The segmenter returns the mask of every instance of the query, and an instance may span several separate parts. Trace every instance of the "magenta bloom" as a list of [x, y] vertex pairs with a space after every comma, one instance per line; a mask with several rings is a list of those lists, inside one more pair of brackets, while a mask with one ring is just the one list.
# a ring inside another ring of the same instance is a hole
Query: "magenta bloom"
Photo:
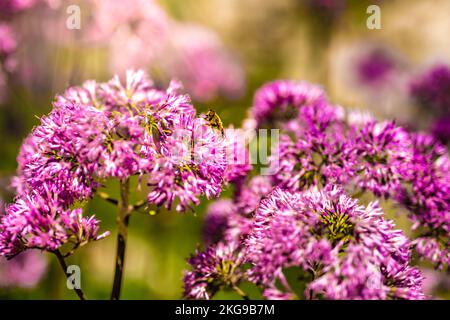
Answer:
[[[41, 122], [25, 140], [18, 157], [19, 166], [13, 184], [17, 192], [16, 202], [9, 206], [0, 226], [0, 252], [9, 258], [29, 248], [54, 251], [69, 241], [76, 248], [90, 241], [103, 238], [106, 234], [98, 235], [99, 223], [93, 217], [87, 218], [82, 216], [81, 208], [72, 209], [75, 204], [93, 197], [106, 178], [125, 180], [136, 175], [146, 179], [150, 189], [147, 199], [150, 204], [171, 208], [175, 202], [177, 211], [183, 211], [199, 203], [199, 198], [204, 195], [209, 198], [218, 196], [225, 180], [225, 170], [234, 166], [227, 162], [227, 143], [220, 133], [203, 117], [196, 117], [188, 95], [179, 94], [180, 84], [173, 81], [166, 91], [157, 89], [143, 71], [128, 71], [124, 83], [117, 76], [107, 83], [86, 82], [82, 87], [69, 88], [64, 95], [57, 96], [51, 113], [41, 118]], [[230, 175], [240, 176], [247, 168], [230, 169]]]
[[112, 177], [125, 180], [131, 176], [149, 174], [148, 184], [153, 188], [147, 197], [150, 203], [171, 207], [174, 201], [178, 199], [177, 210], [184, 211], [191, 203], [198, 204], [198, 197], [203, 194], [209, 197], [217, 196], [220, 192], [227, 161], [225, 144], [221, 136], [211, 128], [205, 120], [195, 117], [195, 111], [188, 96], [176, 93], [181, 85], [173, 81], [166, 91], [156, 89], [153, 84], [142, 71], [134, 72], [129, 71], [123, 84], [117, 76], [107, 83], [99, 84], [89, 80], [83, 87], [70, 88], [64, 95], [57, 97], [53, 110], [48, 117], [43, 117], [41, 126], [37, 127], [23, 145], [19, 159], [19, 175], [14, 184], [19, 192], [48, 189], [57, 194], [63, 205], [68, 205], [77, 200], [90, 198], [99, 186], [98, 180]]
[[24, 142], [18, 157], [18, 174], [13, 183], [19, 196], [35, 192], [42, 196], [50, 192], [58, 195], [58, 202], [64, 206], [68, 206], [78, 200], [86, 199], [92, 196], [93, 188], [98, 186], [93, 174], [97, 168], [100, 157], [105, 153], [103, 127], [108, 123], [108, 119], [99, 111], [92, 107], [85, 107], [69, 103], [62, 107], [56, 106], [50, 114], [41, 118], [41, 125], [35, 128]]
[[[244, 219], [229, 202], [218, 203], [212, 207], [215, 216], [219, 211], [221, 217], [225, 217], [225, 209], [227, 217], [240, 217], [248, 223], [247, 236], [223, 241], [208, 247], [204, 252], [198, 252], [189, 259], [192, 270], [185, 273], [184, 284], [186, 297], [192, 299], [210, 299], [218, 290], [237, 287], [241, 281], [250, 281], [262, 289], [264, 297], [269, 299], [424, 299], [422, 290], [422, 277], [419, 270], [410, 266], [411, 244], [401, 231], [394, 229], [394, 222], [385, 220], [383, 210], [374, 202], [365, 207], [344, 194], [341, 188], [330, 186], [321, 191], [315, 188], [302, 192], [288, 192], [277, 188], [261, 200], [252, 216]], [[234, 228], [228, 222], [229, 230]]]
[[[394, 298], [419, 299], [423, 297], [421, 286], [422, 279], [419, 271], [409, 266], [410, 253], [408, 240], [401, 231], [395, 230], [393, 222], [384, 219], [382, 211], [375, 202], [365, 207], [359, 205], [357, 201], [348, 197], [338, 188], [330, 188], [320, 191], [314, 189], [300, 193], [291, 193], [277, 189], [260, 204], [255, 214], [253, 230], [246, 242], [247, 250], [247, 259], [254, 265], [249, 271], [250, 279], [266, 288], [265, 294], [267, 298], [294, 296], [309, 298], [348, 299], [381, 299]], [[300, 270], [300, 276], [307, 280], [305, 292], [293, 292], [285, 274], [286, 270], [294, 267]], [[279, 282], [281, 287], [275, 285]]]
[[419, 103], [426, 113], [431, 113], [434, 117], [431, 123], [430, 130], [435, 137], [445, 144], [449, 143], [450, 137], [450, 96], [449, 92], [450, 88], [450, 68], [445, 65], [436, 65], [416, 79], [411, 83], [410, 88], [411, 96]]
[[364, 84], [371, 86], [377, 86], [382, 84], [389, 80], [395, 70], [395, 62], [392, 57], [388, 55], [388, 53], [381, 50], [370, 51], [368, 55], [361, 58], [356, 67], [357, 76], [359, 81]]
[[[324, 100], [320, 100], [300, 108], [295, 119], [282, 124], [285, 134], [280, 135], [280, 141], [277, 152], [270, 157], [273, 176], [273, 184], [295, 191], [302, 190], [312, 185], [342, 184], [373, 192], [375, 195], [387, 197], [403, 183], [409, 179], [408, 166], [412, 159], [413, 154], [410, 136], [403, 128], [396, 126], [394, 122], [378, 122], [374, 120], [369, 120], [353, 124], [346, 119], [344, 112], [341, 107], [333, 106]], [[294, 140], [291, 134], [295, 134]]]
[[[269, 124], [282, 128], [278, 149], [273, 150], [270, 159], [271, 176], [257, 176], [248, 181], [240, 180], [236, 188], [233, 201], [228, 200], [214, 205], [207, 217], [211, 230], [217, 230], [219, 244], [236, 243], [233, 255], [243, 254], [246, 264], [232, 264], [243, 280], [252, 282], [261, 289], [266, 299], [423, 299], [422, 274], [410, 264], [411, 249], [440, 269], [447, 268], [449, 261], [449, 182], [450, 162], [447, 149], [426, 135], [409, 133], [391, 121], [379, 122], [372, 118], [344, 112], [342, 108], [332, 105], [320, 94], [317, 99], [304, 99], [316, 92], [312, 87], [293, 93], [294, 83], [281, 81], [263, 86], [256, 96], [250, 119], [246, 123], [247, 129]], [[410, 241], [400, 230], [396, 230], [393, 222], [385, 219], [383, 211], [376, 201], [364, 206], [345, 194], [344, 190], [394, 200], [406, 207], [413, 224], [414, 238]], [[224, 285], [211, 270], [211, 266], [205, 261], [192, 266], [197, 279], [204, 283], [220, 283], [209, 287], [208, 298]], [[205, 250], [207, 258], [216, 256], [214, 244]], [[184, 283], [190, 289], [194, 280], [186, 278], [191, 285]]]
[[413, 98], [414, 98], [425, 108], [430, 108], [437, 113], [444, 113], [448, 114], [450, 103], [450, 68], [445, 65], [436, 65], [413, 81], [410, 86], [410, 92]]
[[8, 206], [5, 215], [2, 216], [0, 226], [0, 254], [10, 258], [28, 249], [38, 249], [42, 250], [53, 251], [70, 241], [76, 247], [82, 246], [90, 241], [98, 240], [103, 238], [108, 235], [108, 232], [98, 235], [99, 222], [92, 217], [83, 217], [81, 209], [64, 209], [58, 205], [57, 195], [49, 195], [44, 198], [34, 194], [17, 199], [15, 203]]
[[225, 170], [227, 165], [226, 158], [226, 150], [221, 136], [203, 119], [182, 118], [175, 130], [173, 135], [167, 137], [165, 144], [161, 146], [161, 157], [157, 158], [150, 175], [148, 185], [153, 187], [153, 191], [148, 196], [148, 202], [160, 205], [166, 203], [168, 209], [177, 197], [180, 201], [176, 211], [184, 211], [191, 202], [198, 206], [199, 201], [198, 197], [203, 194], [210, 198], [218, 196], [221, 191]]
[[418, 230], [419, 236], [414, 242], [417, 251], [421, 256], [430, 260], [439, 268], [443, 268], [449, 265], [450, 259], [449, 246], [450, 222], [450, 160], [448, 156], [448, 152], [446, 148], [434, 140], [431, 136], [423, 134], [414, 134], [413, 139], [414, 157], [409, 167], [410, 173], [409, 187], [405, 187], [397, 190], [396, 196], [397, 200], [405, 206], [409, 210], [411, 219], [414, 223], [413, 228]]
[[241, 187], [241, 189], [235, 194], [233, 206], [233, 210], [227, 216], [227, 227], [224, 232], [224, 241], [229, 242], [236, 242], [241, 243], [246, 239], [252, 228], [254, 212], [261, 200], [270, 193], [273, 187], [269, 178], [265, 176], [255, 176], [247, 183]]
[[[431, 225], [435, 231], [425, 232], [425, 239], [430, 239], [430, 245], [425, 247], [423, 235], [419, 235], [421, 245], [416, 249], [435, 248], [436, 254], [421, 254], [441, 266], [447, 264], [448, 228], [448, 174], [448, 159], [447, 150], [443, 147], [433, 147], [431, 142], [425, 142], [425, 138], [411, 134], [391, 121], [379, 122], [369, 117], [356, 117], [351, 113], [345, 114], [341, 108], [330, 104], [323, 98], [307, 104], [301, 104], [298, 109], [291, 95], [279, 95], [281, 85], [285, 92], [293, 93], [285, 82], [276, 82], [261, 88], [254, 101], [261, 101], [253, 107], [253, 116], [262, 110], [263, 119], [272, 121], [268, 110], [283, 110], [287, 113], [294, 112], [294, 116], [285, 118], [277, 117], [278, 124], [282, 131], [277, 152], [272, 152], [269, 165], [274, 174], [270, 177], [272, 185], [295, 192], [306, 190], [312, 186], [323, 187], [328, 185], [339, 184], [359, 195], [368, 191], [378, 197], [395, 198], [409, 209], [411, 218], [415, 223], [416, 228], [428, 230]], [[304, 93], [294, 96], [302, 101]], [[289, 99], [278, 99], [281, 96]], [[255, 108], [264, 105], [266, 108]], [[310, 88], [312, 95], [314, 90]]]
[[0, 55], [2, 58], [8, 55], [9, 55], [15, 51], [17, 47], [17, 42], [14, 36], [12, 28], [7, 24], [5, 23], [1, 23], [0, 26]]
[[227, 230], [228, 226], [228, 221], [230, 218], [230, 216], [235, 214], [235, 209], [234, 205], [232, 201], [228, 199], [222, 199], [214, 202], [208, 206], [207, 213], [205, 219], [203, 230], [203, 235], [205, 244], [209, 245], [214, 244], [218, 242], [223, 239], [225, 230]]
[[245, 88], [245, 79], [242, 67], [236, 57], [224, 47], [221, 41], [215, 33], [201, 26], [186, 24], [174, 23], [172, 27], [170, 40], [171, 44], [165, 57], [167, 68], [167, 72], [177, 77], [183, 81], [194, 98], [203, 101], [209, 101], [221, 95], [226, 97], [233, 98], [240, 96]]
[[342, 108], [333, 106], [324, 101], [321, 101], [301, 108], [297, 119], [290, 124], [290, 128], [294, 128], [295, 138], [286, 134], [281, 134], [278, 152], [271, 156], [271, 166], [273, 174], [273, 184], [285, 188], [297, 191], [313, 185], [324, 185], [328, 183], [347, 183], [355, 175], [357, 159], [354, 149], [354, 145], [350, 139], [350, 133], [344, 120]]
[[257, 127], [261, 127], [267, 125], [277, 128], [279, 123], [294, 121], [297, 117], [301, 108], [306, 105], [325, 99], [325, 94], [321, 88], [304, 82], [300, 82], [285, 80], [279, 80], [264, 85], [255, 93], [253, 105], [250, 111], [251, 117], [255, 119], [257, 123]]
[[337, 16], [342, 13], [346, 6], [346, 0], [305, 0], [306, 4], [313, 9], [316, 10], [319, 15], [322, 14], [334, 17], [335, 16]]
[[114, 1], [95, 1], [92, 6], [93, 18], [87, 26], [87, 41], [93, 44], [109, 46], [110, 69], [114, 72], [123, 72], [131, 68], [138, 69], [142, 68], [152, 71], [162, 80], [174, 77], [182, 81], [193, 98], [200, 101], [209, 101], [219, 96], [224, 96], [233, 98], [242, 94], [245, 84], [245, 77], [241, 66], [238, 60], [223, 44], [217, 34], [202, 26], [179, 22], [171, 18], [157, 2], [152, 0], [130, 0], [125, 3]]
[[36, 3], [36, 0], [2, 0], [0, 4], [0, 14], [4, 14], [6, 15], [18, 12], [22, 10], [28, 9]]
[[431, 132], [433, 136], [444, 144], [448, 144], [450, 141], [450, 115], [446, 116], [445, 116], [435, 119], [431, 127]]
[[388, 197], [394, 191], [398, 189], [404, 181], [408, 180], [409, 174], [407, 167], [411, 162], [413, 155], [410, 136], [403, 128], [396, 126], [394, 122], [382, 122], [368, 121], [356, 134], [354, 149], [358, 158], [358, 163], [357, 170], [359, 174], [356, 180], [357, 185], [364, 190], [368, 190], [374, 193], [375, 195]]
[[245, 135], [244, 131], [241, 129], [236, 129], [231, 126], [224, 130], [224, 142], [226, 151], [227, 163], [227, 167], [224, 174], [226, 182], [236, 182], [241, 180], [246, 177], [251, 170], [252, 166], [250, 162], [250, 156], [248, 148], [248, 142]]
[[269, 177], [263, 176], [256, 176], [249, 181], [247, 185], [243, 187], [241, 191], [236, 195], [236, 204], [242, 214], [249, 216], [255, 209], [263, 197], [269, 194], [273, 187], [270, 181]]
[[16, 61], [13, 54], [17, 48], [17, 42], [13, 31], [11, 27], [6, 23], [0, 23], [0, 104], [5, 99], [7, 94], [6, 92], [7, 76], [10, 72], [14, 71], [16, 65]]

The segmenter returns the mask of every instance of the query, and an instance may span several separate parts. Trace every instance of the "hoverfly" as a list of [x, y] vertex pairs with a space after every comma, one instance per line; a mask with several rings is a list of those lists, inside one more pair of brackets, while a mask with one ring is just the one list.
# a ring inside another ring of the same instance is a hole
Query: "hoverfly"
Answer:
[[210, 109], [209, 110], [206, 114], [205, 113], [204, 119], [209, 122], [210, 127], [214, 129], [218, 130], [221, 132], [222, 138], [224, 135], [224, 131], [223, 124], [219, 116], [214, 110]]

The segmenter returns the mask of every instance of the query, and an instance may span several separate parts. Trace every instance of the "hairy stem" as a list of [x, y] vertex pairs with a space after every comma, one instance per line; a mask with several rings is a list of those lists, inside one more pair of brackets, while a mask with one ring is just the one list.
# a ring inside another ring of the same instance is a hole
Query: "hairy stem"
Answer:
[[[67, 265], [63, 256], [59, 250], [59, 249], [56, 250], [52, 252], [55, 254], [62, 269], [67, 278], [70, 276], [67, 273]], [[86, 297], [81, 289], [82, 288], [74, 288], [74, 289], [78, 296], [80, 300], [86, 300]]]
[[114, 281], [112, 290], [111, 295], [111, 300], [119, 300], [122, 282], [124, 266], [126, 245], [128, 230], [129, 218], [131, 211], [131, 207], [129, 204], [129, 180], [127, 179], [123, 181], [120, 181], [120, 198], [118, 201], [118, 212], [117, 221], [118, 229], [117, 244], [117, 248], [115, 264], [115, 270]]

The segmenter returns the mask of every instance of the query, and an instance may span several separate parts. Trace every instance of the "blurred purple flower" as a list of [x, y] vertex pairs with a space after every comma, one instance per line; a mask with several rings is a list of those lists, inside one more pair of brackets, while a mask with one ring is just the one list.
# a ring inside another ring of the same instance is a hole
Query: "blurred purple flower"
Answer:
[[0, 13], [6, 15], [7, 15], [21, 11], [29, 8], [33, 6], [38, 0], [2, 0], [0, 3]]
[[442, 298], [445, 298], [445, 294], [450, 289], [450, 275], [431, 269], [426, 268], [421, 271], [424, 277], [424, 290], [427, 295], [434, 298], [439, 299], [442, 297], [439, 294], [441, 290], [444, 294]]
[[188, 95], [179, 94], [180, 84], [173, 81], [167, 90], [156, 89], [153, 83], [143, 71], [128, 71], [124, 83], [117, 76], [107, 83], [86, 82], [84, 86], [69, 88], [64, 95], [57, 96], [50, 114], [41, 118], [41, 122], [25, 140], [18, 157], [17, 177], [12, 181], [17, 193], [15, 202], [9, 205], [0, 225], [0, 253], [5, 256], [12, 257], [25, 250], [33, 248], [53, 252], [69, 241], [75, 249], [91, 241], [103, 238], [107, 233], [98, 236], [99, 222], [92, 217], [83, 217], [81, 208], [72, 209], [75, 204], [92, 197], [105, 179], [112, 178], [124, 180], [136, 175], [142, 177], [147, 174], [150, 189], [147, 199], [149, 203], [170, 208], [176, 201], [176, 211], [183, 211], [199, 203], [199, 197], [204, 195], [209, 198], [218, 196], [221, 191], [227, 165], [227, 146], [222, 135], [203, 117], [195, 117], [195, 110]]
[[404, 181], [408, 180], [409, 173], [406, 166], [411, 162], [413, 155], [410, 136], [403, 128], [396, 126], [394, 122], [380, 122], [370, 121], [365, 124], [356, 134], [354, 149], [358, 158], [357, 172], [360, 173], [356, 179], [356, 184], [364, 190], [369, 190], [378, 196], [382, 196], [387, 197], [399, 188]]
[[[358, 194], [369, 191], [378, 197], [393, 198], [403, 204], [408, 210], [416, 228], [427, 230], [422, 236], [431, 241], [428, 246], [421, 240], [417, 249], [424, 253], [425, 248], [435, 248], [436, 254], [423, 254], [439, 267], [447, 264], [447, 255], [445, 249], [448, 245], [448, 208], [449, 162], [447, 149], [422, 135], [411, 134], [391, 121], [380, 122], [370, 117], [357, 116], [353, 113], [345, 114], [340, 107], [331, 105], [323, 98], [308, 104], [297, 104], [290, 101], [301, 100], [309, 93], [301, 92], [295, 95], [293, 90], [286, 90], [288, 99], [280, 99], [278, 87], [268, 84], [258, 91], [253, 109], [253, 115], [260, 114], [263, 122], [271, 118], [267, 111], [279, 108], [290, 108], [295, 115], [287, 118], [278, 117], [277, 121], [282, 130], [277, 153], [272, 153], [270, 158], [271, 178], [271, 184], [292, 191], [303, 191], [313, 186], [322, 187], [335, 184], [340, 184]], [[287, 88], [287, 84], [274, 82]]]
[[19, 161], [19, 175], [14, 184], [18, 191], [25, 190], [24, 184], [33, 189], [39, 190], [45, 187], [60, 195], [61, 200], [66, 205], [78, 200], [91, 197], [94, 189], [98, 187], [97, 179], [111, 177], [125, 179], [133, 175], [143, 175], [150, 172], [148, 184], [152, 187], [147, 200], [159, 206], [165, 204], [169, 209], [177, 198], [181, 201], [177, 206], [177, 211], [184, 211], [190, 203], [199, 204], [198, 196], [204, 194], [209, 197], [217, 196], [220, 192], [225, 169], [227, 165], [226, 146], [221, 136], [210, 127], [208, 122], [200, 118], [195, 118], [195, 110], [191, 104], [189, 96], [176, 93], [181, 85], [173, 81], [167, 91], [157, 90], [143, 71], [128, 72], [124, 83], [117, 77], [106, 83], [98, 84], [90, 80], [82, 87], [69, 88], [64, 95], [57, 97], [53, 112], [47, 117], [43, 117], [41, 126], [37, 127], [23, 146]]
[[224, 142], [226, 150], [227, 162], [227, 167], [225, 173], [225, 180], [228, 182], [235, 183], [245, 178], [252, 168], [250, 161], [250, 156], [248, 148], [249, 139], [247, 137], [245, 133], [242, 129], [236, 129], [231, 126], [224, 130]]
[[422, 107], [427, 109], [427, 112], [432, 112], [438, 114], [448, 114], [450, 109], [450, 68], [445, 65], [436, 65], [426, 71], [411, 82], [410, 87], [410, 92], [413, 98], [417, 100], [421, 105]]
[[1, 23], [0, 26], [0, 57], [2, 58], [12, 53], [16, 50], [17, 46], [17, 42], [14, 36], [13, 30], [12, 29], [9, 25], [5, 23]]
[[430, 130], [434, 137], [444, 144], [448, 144], [450, 141], [450, 115], [446, 115], [448, 116], [444, 116], [436, 118], [433, 122], [431, 126], [431, 130]]
[[17, 46], [17, 42], [14, 33], [12, 29], [8, 24], [4, 23], [0, 23], [0, 103], [6, 99], [6, 89], [8, 78], [8, 74], [15, 70], [16, 61], [13, 54], [16, 50]]
[[369, 52], [366, 56], [360, 57], [359, 61], [357, 62], [356, 71], [359, 82], [365, 85], [372, 86], [378, 86], [383, 84], [387, 82], [390, 78], [396, 67], [394, 59], [386, 52], [381, 50], [374, 50]]
[[30, 195], [17, 199], [15, 203], [8, 206], [5, 215], [2, 216], [0, 226], [0, 254], [6, 257], [11, 258], [28, 249], [33, 249], [46, 250], [52, 252], [56, 250], [64, 244], [70, 241], [75, 247], [83, 246], [90, 241], [99, 240], [110, 234], [107, 232], [97, 236], [99, 221], [95, 220], [93, 216], [87, 218], [82, 216], [82, 212], [80, 208], [71, 210], [60, 207], [56, 195], [43, 198], [37, 195]]
[[221, 94], [226, 97], [233, 98], [240, 96], [243, 92], [245, 86], [242, 68], [235, 57], [224, 48], [219, 38], [211, 31], [200, 26], [183, 24], [174, 24], [172, 27], [169, 51], [166, 54], [167, 61], [162, 61], [168, 68], [167, 72], [173, 76], [178, 78], [187, 85], [187, 88], [193, 97], [202, 101], [209, 101]]
[[301, 0], [306, 4], [307, 8], [312, 11], [310, 15], [312, 18], [316, 18], [319, 22], [326, 18], [329, 26], [334, 20], [336, 20], [341, 17], [345, 10], [347, 5], [347, 0]]
[[146, 68], [156, 75], [164, 79], [171, 78], [179, 78], [195, 100], [208, 101], [215, 98], [221, 94], [231, 98], [241, 95], [245, 86], [243, 71], [235, 56], [228, 52], [216, 34], [204, 27], [173, 21], [155, 1], [132, 0], [125, 3], [110, 1], [92, 1], [93, 7], [93, 18], [87, 28], [88, 32], [87, 41], [94, 45], [110, 45], [110, 66], [113, 71], [121, 73], [130, 68]]
[[286, 80], [278, 80], [264, 85], [255, 93], [254, 98], [253, 105], [250, 111], [251, 118], [255, 119], [257, 128], [266, 125], [279, 129], [279, 123], [288, 123], [292, 121], [296, 121], [299, 111], [303, 106], [326, 99], [325, 93], [320, 87], [309, 84], [309, 83]]
[[209, 299], [220, 289], [233, 287], [238, 285], [244, 275], [241, 267], [244, 262], [244, 258], [242, 254], [237, 251], [237, 247], [235, 243], [226, 244], [220, 243], [216, 245], [209, 247], [204, 251], [198, 251], [187, 260], [193, 270], [185, 272], [184, 279], [184, 297], [188, 299], [198, 299], [205, 300]]
[[449, 265], [450, 259], [450, 253], [448, 249], [449, 244], [450, 224], [450, 159], [448, 155], [448, 150], [442, 145], [434, 140], [432, 136], [420, 133], [414, 134], [412, 139], [413, 145], [414, 155], [410, 165], [407, 167], [410, 172], [409, 185], [396, 190], [396, 199], [401, 203], [409, 210], [411, 219], [414, 223], [413, 227], [419, 234], [416, 240], [413, 242], [419, 255], [430, 260], [438, 268], [444, 268]]
[[[31, 288], [37, 285], [37, 284], [42, 278], [47, 268], [47, 262], [42, 253], [29, 251], [12, 260], [8, 260], [0, 255], [0, 288]], [[4, 205], [0, 198], [0, 217], [4, 215]]]
[[271, 183], [270, 178], [266, 176], [254, 176], [242, 189], [236, 196], [236, 205], [240, 212], [245, 216], [251, 216], [251, 214], [255, 209], [259, 203], [261, 199], [270, 193], [273, 187]]
[[203, 228], [203, 238], [206, 245], [210, 245], [218, 242], [224, 238], [224, 233], [228, 226], [228, 221], [231, 215], [235, 214], [234, 209], [235, 211], [234, 205], [232, 201], [228, 199], [222, 199], [216, 201], [209, 205], [207, 211]]

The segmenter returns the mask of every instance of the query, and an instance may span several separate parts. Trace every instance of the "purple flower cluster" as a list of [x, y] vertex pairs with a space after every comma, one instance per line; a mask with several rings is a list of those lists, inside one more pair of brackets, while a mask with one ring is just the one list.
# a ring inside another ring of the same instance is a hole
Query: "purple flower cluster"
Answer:
[[210, 30], [199, 26], [179, 23], [174, 25], [170, 33], [172, 46], [167, 57], [167, 72], [177, 76], [182, 82], [187, 84], [187, 88], [193, 97], [202, 101], [209, 101], [220, 95], [230, 98], [235, 98], [241, 95], [245, 86], [245, 79], [242, 67], [237, 59], [229, 52], [224, 47], [217, 35]]
[[435, 137], [440, 141], [445, 144], [448, 144], [450, 141], [450, 115], [446, 115], [438, 118], [434, 120], [431, 126], [430, 130], [434, 137]]
[[427, 114], [431, 114], [435, 117], [432, 122], [430, 130], [436, 138], [437, 138], [446, 145], [450, 140], [450, 71], [450, 67], [443, 65], [436, 65], [425, 72], [411, 82], [410, 87], [410, 94], [420, 105], [424, 109]]
[[[301, 107], [296, 117], [290, 123], [287, 128], [283, 127], [286, 131], [295, 133], [295, 140], [292, 139], [292, 135], [282, 134], [278, 151], [272, 158], [274, 185], [297, 191], [312, 185], [325, 185], [329, 183], [347, 184], [351, 183], [378, 196], [389, 196], [390, 192], [394, 191], [407, 176], [407, 171], [404, 164], [409, 163], [412, 157], [411, 141], [407, 132], [392, 122], [377, 122], [373, 120], [368, 120], [361, 123], [352, 123], [347, 120], [342, 108], [330, 105], [322, 95], [321, 100]], [[276, 82], [272, 86], [264, 87], [258, 92], [257, 97], [271, 94], [280, 85]], [[266, 106], [266, 101], [256, 100], [253, 110], [264, 110]], [[271, 109], [285, 108], [285, 103], [276, 103]], [[299, 85], [291, 84], [291, 93]], [[305, 94], [299, 94], [300, 99]]]
[[[345, 299], [377, 299], [396, 298], [413, 299], [422, 298], [421, 285], [421, 276], [418, 270], [409, 266], [410, 253], [408, 240], [401, 231], [395, 230], [393, 222], [383, 219], [383, 212], [376, 203], [370, 203], [366, 208], [344, 194], [340, 188], [328, 187], [320, 191], [314, 189], [298, 193], [293, 193], [276, 188], [268, 197], [262, 200], [255, 213], [253, 229], [246, 243], [247, 249], [247, 258], [253, 265], [249, 272], [250, 279], [263, 285], [265, 297], [270, 298], [285, 296], [294, 297], [299, 294], [303, 297], [310, 298]], [[292, 267], [299, 267], [303, 273], [310, 274], [311, 278], [304, 292], [296, 293], [290, 287], [283, 270]], [[276, 287], [277, 280], [282, 284], [281, 288]]]
[[[447, 227], [437, 235], [435, 231], [428, 238], [431, 242], [430, 246], [435, 247], [434, 242], [441, 243], [443, 247], [448, 247], [449, 202], [448, 151], [445, 147], [433, 141], [431, 137], [426, 138], [421, 134], [413, 134], [391, 121], [380, 122], [370, 118], [358, 117], [350, 113], [346, 116], [341, 108], [330, 105], [324, 96], [320, 102], [302, 106], [298, 115], [288, 128], [295, 128], [295, 141], [290, 134], [282, 134], [278, 151], [272, 158], [272, 184], [292, 191], [305, 190], [311, 186], [324, 186], [330, 184], [340, 184], [357, 194], [369, 191], [378, 197], [391, 198], [397, 200], [409, 209], [411, 219], [425, 229]], [[432, 260], [435, 264], [448, 263], [448, 252], [442, 249]], [[257, 95], [269, 94], [275, 90], [269, 86], [260, 90]], [[259, 110], [267, 106], [260, 101], [252, 109]], [[423, 245], [417, 247], [419, 253], [431, 257], [420, 249]], [[284, 108], [284, 104], [280, 103], [272, 108]], [[426, 150], [430, 148], [435, 151]]]
[[234, 207], [232, 201], [229, 199], [221, 199], [212, 203], [208, 207], [203, 229], [203, 237], [205, 244], [210, 245], [218, 242], [224, 238], [224, 232], [229, 228], [229, 219], [234, 213]]
[[445, 65], [436, 65], [416, 79], [411, 83], [410, 88], [411, 95], [421, 103], [425, 108], [429, 108], [438, 112], [443, 112], [448, 113], [450, 102], [450, 68]]
[[189, 299], [209, 299], [219, 290], [225, 287], [233, 287], [237, 286], [244, 276], [240, 269], [244, 261], [243, 255], [236, 250], [236, 244], [227, 244], [219, 243], [219, 244], [209, 247], [203, 252], [197, 251], [187, 262], [192, 266], [193, 270], [185, 273], [184, 278], [185, 289], [184, 296]]
[[269, 179], [263, 176], [255, 176], [246, 185], [241, 184], [235, 194], [234, 200], [226, 199], [221, 199], [214, 202], [209, 206], [206, 214], [203, 232], [204, 240], [205, 244], [210, 245], [225, 240], [226, 242], [237, 243], [242, 242], [249, 234], [251, 227], [251, 218], [255, 209], [263, 197], [270, 193], [273, 187]]
[[358, 186], [365, 190], [371, 190], [375, 195], [387, 197], [400, 187], [401, 183], [409, 178], [409, 173], [406, 166], [411, 165], [412, 155], [411, 140], [409, 135], [403, 128], [396, 126], [394, 122], [376, 122], [372, 121], [367, 123], [355, 134], [354, 147], [357, 157], [357, 166], [356, 170], [359, 174], [357, 180]]
[[0, 288], [31, 288], [37, 285], [43, 277], [47, 269], [47, 261], [40, 252], [34, 251], [29, 251], [8, 262], [4, 257], [0, 257]]
[[0, 3], [0, 103], [4, 102], [7, 99], [6, 90], [8, 79], [13, 73], [17, 72], [18, 65], [18, 61], [15, 54], [18, 47], [19, 40], [22, 40], [16, 29], [13, 26], [12, 22], [20, 13], [41, 3], [50, 4], [50, 2], [55, 0], [2, 0]]
[[320, 15], [324, 15], [330, 17], [336, 17], [340, 15], [346, 7], [346, 0], [306, 0], [305, 2], [307, 6], [316, 11], [316, 13]]
[[396, 68], [395, 61], [388, 53], [379, 49], [370, 51], [367, 55], [363, 56], [358, 62], [356, 67], [356, 71], [358, 79], [361, 83], [370, 86], [378, 86], [382, 84], [388, 82]]
[[138, 175], [141, 181], [146, 180], [150, 190], [147, 197], [149, 204], [171, 208], [175, 202], [177, 211], [183, 211], [199, 203], [199, 197], [205, 195], [209, 198], [218, 196], [223, 183], [245, 174], [252, 167], [235, 162], [235, 158], [229, 156], [230, 151], [242, 153], [243, 144], [238, 146], [231, 131], [223, 135], [204, 116], [196, 117], [188, 95], [179, 94], [180, 84], [173, 81], [166, 91], [157, 89], [143, 71], [128, 71], [124, 84], [117, 76], [107, 83], [86, 82], [83, 86], [70, 88], [63, 95], [57, 96], [50, 114], [41, 118], [41, 122], [25, 140], [18, 157], [18, 173], [13, 182], [17, 195], [16, 203], [9, 205], [0, 225], [0, 252], [9, 257], [29, 248], [53, 251], [70, 241], [76, 247], [105, 236], [97, 234], [99, 228], [97, 219], [83, 217], [80, 208], [72, 209], [73, 205], [93, 197], [106, 178], [115, 178], [123, 181]]
[[413, 165], [410, 168], [410, 179], [408, 185], [399, 189], [396, 195], [398, 201], [404, 205], [411, 212], [410, 216], [414, 224], [412, 228], [418, 232], [418, 237], [414, 241], [418, 253], [423, 257], [431, 261], [436, 267], [441, 268], [450, 266], [450, 248], [449, 250], [450, 236], [450, 159], [446, 148], [429, 135], [423, 134], [414, 134], [413, 139], [414, 155], [412, 161]]
[[[9, 261], [5, 258], [0, 256], [0, 288], [33, 288], [42, 278], [47, 268], [47, 262], [43, 255], [36, 251], [27, 251], [27, 252], [19, 256], [15, 259]], [[0, 198], [0, 216], [4, 215], [4, 205]]]
[[2, 60], [16, 50], [17, 46], [17, 43], [15, 38], [14, 37], [13, 32], [11, 28], [8, 24], [4, 23], [0, 24], [0, 57], [2, 57]]
[[0, 25], [0, 102], [3, 102], [6, 94], [5, 89], [7, 82], [7, 78], [8, 74], [14, 70], [16, 62], [13, 55], [17, 47], [17, 42], [14, 34], [12, 29], [9, 24], [1, 22]]
[[307, 83], [287, 80], [279, 80], [264, 85], [255, 93], [253, 107], [250, 111], [250, 116], [256, 120], [256, 126], [261, 127], [268, 126], [278, 128], [282, 125], [285, 129], [291, 122], [295, 122], [301, 108], [302, 107], [324, 99], [326, 95], [321, 88]]
[[1, 218], [0, 235], [0, 251], [1, 255], [11, 258], [28, 249], [38, 249], [53, 252], [64, 244], [69, 242], [74, 244], [74, 247], [82, 246], [90, 241], [102, 239], [109, 234], [108, 231], [98, 236], [98, 221], [94, 219], [94, 216], [89, 217], [83, 217], [81, 208], [73, 209], [63, 209], [62, 205], [58, 202], [57, 195], [53, 198], [31, 194], [17, 199], [15, 203], [8, 206], [5, 215]]
[[33, 6], [36, 2], [36, 0], [3, 0], [0, 4], [0, 13], [3, 14], [7, 15], [21, 11], [29, 8]]
[[210, 30], [199, 25], [179, 22], [173, 19], [165, 11], [155, 0], [130, 0], [126, 2], [89, 0], [93, 14], [93, 18], [86, 28], [87, 41], [97, 45], [103, 45], [110, 46], [110, 66], [112, 71], [121, 73], [130, 68], [146, 68], [157, 71], [154, 74], [167, 78], [176, 77], [182, 81], [193, 98], [202, 101], [209, 101], [222, 94], [232, 98], [241, 94], [245, 86], [245, 77], [241, 66], [237, 59], [225, 48], [222, 42], [216, 34]]

